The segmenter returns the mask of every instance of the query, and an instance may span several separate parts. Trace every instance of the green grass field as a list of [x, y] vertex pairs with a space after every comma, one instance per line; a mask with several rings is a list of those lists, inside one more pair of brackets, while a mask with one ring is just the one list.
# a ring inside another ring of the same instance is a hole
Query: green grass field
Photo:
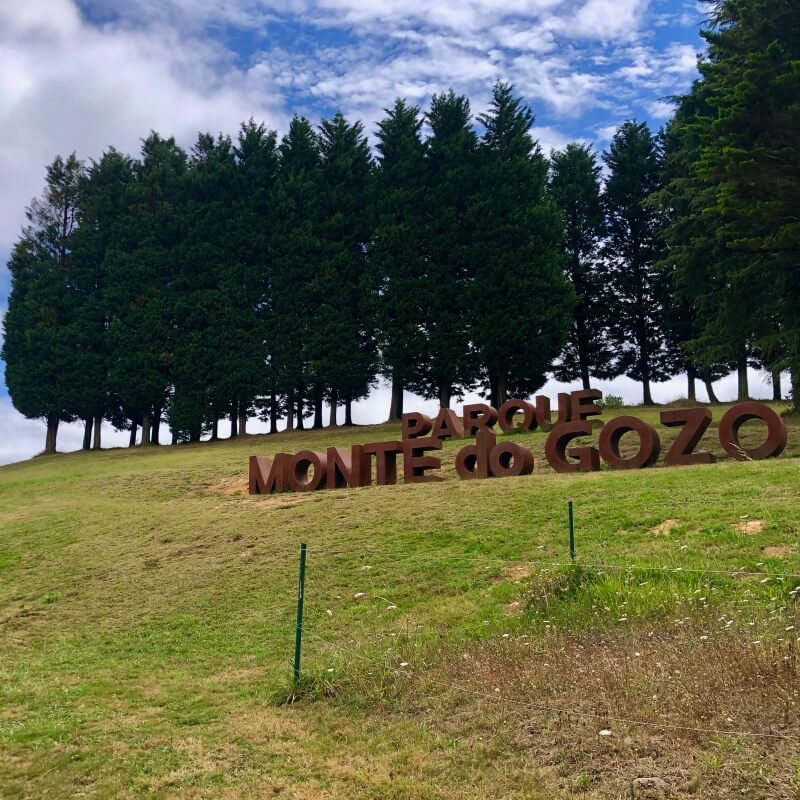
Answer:
[[[0, 799], [15, 798], [630, 798], [634, 778], [658, 776], [668, 797], [797, 798], [800, 792], [800, 673], [796, 659], [800, 623], [800, 423], [791, 420], [787, 453], [769, 462], [720, 461], [716, 465], [561, 476], [542, 465], [543, 433], [513, 436], [535, 450], [535, 474], [513, 479], [460, 482], [451, 467], [458, 442], [445, 444], [443, 482], [249, 498], [246, 483], [248, 456], [400, 437], [394, 426], [327, 430], [188, 446], [59, 455], [0, 468]], [[291, 675], [299, 543], [309, 543], [303, 678], [293, 703]], [[568, 565], [566, 500], [575, 500], [578, 566]], [[718, 407], [702, 447], [721, 455], [715, 427], [725, 407]], [[655, 423], [658, 408], [632, 411]], [[666, 444], [675, 432], [658, 428]], [[744, 438], [759, 437], [749, 423]]]

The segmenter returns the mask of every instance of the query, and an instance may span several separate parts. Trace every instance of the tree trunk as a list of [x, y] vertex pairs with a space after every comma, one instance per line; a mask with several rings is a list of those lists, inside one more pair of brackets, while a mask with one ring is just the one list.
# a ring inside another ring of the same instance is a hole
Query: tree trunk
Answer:
[[58, 415], [49, 415], [47, 419], [47, 424], [46, 441], [44, 455], [51, 455], [56, 453], [57, 437], [59, 422]]
[[152, 445], [151, 438], [151, 417], [149, 413], [144, 413], [142, 416], [142, 427], [141, 446], [144, 447]]
[[278, 406], [276, 393], [273, 391], [271, 395], [270, 412], [269, 419], [270, 417], [270, 425], [269, 434], [276, 434], [278, 431], [277, 424], [278, 426]]
[[313, 429], [318, 430], [323, 428], [323, 391], [321, 386], [317, 385], [314, 389], [314, 408]]
[[238, 418], [238, 433], [240, 437], [247, 435], [247, 422], [248, 418], [246, 405], [240, 405], [240, 410]]
[[489, 402], [491, 407], [497, 409], [499, 408], [498, 397], [499, 399], [498, 390], [498, 378], [490, 373], [489, 378]]
[[749, 392], [747, 368], [747, 359], [745, 355], [737, 360], [737, 384], [738, 388], [737, 393], [737, 400], [741, 402], [749, 400]]
[[[211, 434], [210, 441], [218, 441], [219, 437], [219, 421], [215, 415], [214, 421], [213, 421]], [[198, 441], [200, 437], [198, 435], [197, 439]]]
[[452, 385], [448, 382], [440, 384], [439, 391], [439, 400], [441, 408], [449, 408], [451, 403], [452, 395]]
[[717, 404], [719, 401], [715, 394], [712, 383], [710, 379], [710, 370], [704, 368], [702, 378], [708, 395], [709, 403]]
[[581, 374], [582, 388], [587, 391], [591, 389], [590, 380], [590, 376], [588, 366], [582, 362], [580, 368]]
[[507, 394], [507, 389], [506, 376], [502, 375], [497, 378], [496, 393], [496, 399], [497, 405], [494, 407], [499, 409], [506, 401], [508, 399]]
[[294, 417], [295, 411], [294, 404], [294, 392], [292, 392], [287, 396], [286, 407], [286, 431], [294, 431]]
[[237, 438], [239, 434], [238, 425], [238, 404], [235, 400], [232, 403], [230, 415], [231, 428], [230, 433], [230, 438], [233, 439]]
[[304, 417], [306, 392], [304, 384], [302, 383], [297, 386], [297, 391], [295, 407], [296, 415], [296, 429], [301, 431], [305, 430]]
[[92, 437], [93, 419], [92, 417], [87, 417], [84, 421], [85, 425], [82, 448], [84, 450], [90, 450], [91, 448]]
[[650, 406], [654, 404], [651, 392], [651, 387], [649, 378], [645, 378], [642, 380], [643, 388], [643, 404], [646, 406]]
[[129, 441], [129, 447], [135, 447], [138, 427], [138, 425], [135, 421], [131, 420], [130, 434]]
[[772, 370], [773, 401], [780, 402], [782, 398], [781, 370], [777, 368]]
[[790, 370], [791, 397], [792, 403], [792, 409], [795, 413], [800, 411], [800, 367], [793, 365]]
[[94, 419], [93, 446], [93, 450], [101, 450], [101, 436], [103, 415], [96, 415]]
[[160, 445], [160, 429], [162, 418], [162, 410], [159, 406], [154, 409], [153, 421], [150, 440], [152, 445]]
[[178, 434], [176, 430], [172, 430], [172, 435], [171, 442], [173, 446], [174, 446], [178, 444]]
[[353, 402], [351, 396], [350, 398], [349, 393], [345, 400], [345, 420], [344, 425], [347, 427], [352, 427], [354, 423], [352, 419], [352, 406]]
[[689, 401], [696, 402], [696, 387], [697, 373], [695, 368], [690, 365], [687, 369], [687, 397]]
[[400, 421], [403, 415], [403, 383], [393, 378], [391, 390], [391, 397], [389, 417], [389, 421]]
[[336, 427], [338, 424], [338, 403], [339, 405], [338, 387], [335, 386], [331, 387], [330, 399], [329, 406], [330, 404], [329, 427]]

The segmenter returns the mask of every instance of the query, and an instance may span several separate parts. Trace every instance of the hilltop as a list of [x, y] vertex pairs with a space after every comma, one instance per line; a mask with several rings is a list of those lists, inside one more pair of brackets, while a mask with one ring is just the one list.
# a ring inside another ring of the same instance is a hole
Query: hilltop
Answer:
[[[399, 425], [341, 428], [182, 446], [48, 456], [0, 468], [0, 797], [312, 798], [629, 798], [634, 778], [657, 777], [670, 797], [793, 798], [800, 789], [800, 731], [797, 652], [800, 558], [800, 422], [789, 420], [789, 448], [777, 460], [631, 471], [558, 476], [542, 464], [543, 433], [514, 434], [538, 457], [533, 476], [459, 482], [452, 467], [458, 443], [445, 443], [442, 483], [369, 487], [261, 497], [247, 495], [247, 457], [399, 438]], [[299, 543], [309, 543], [303, 678], [293, 699], [291, 677]], [[569, 565], [566, 503], [575, 505], [577, 565]], [[722, 455], [715, 429], [725, 407], [713, 407], [714, 423], [700, 447]], [[624, 409], [655, 423], [659, 409]], [[659, 427], [666, 444], [676, 433]]]

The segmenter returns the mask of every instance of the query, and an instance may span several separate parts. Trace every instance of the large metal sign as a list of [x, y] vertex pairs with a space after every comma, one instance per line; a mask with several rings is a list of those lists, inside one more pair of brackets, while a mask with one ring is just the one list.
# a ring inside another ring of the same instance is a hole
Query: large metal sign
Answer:
[[[402, 439], [354, 445], [349, 448], [330, 447], [324, 452], [305, 450], [292, 455], [281, 452], [272, 458], [251, 455], [249, 466], [249, 493], [254, 494], [396, 484], [398, 480], [398, 457], [402, 457], [402, 476], [405, 483], [440, 481], [441, 458], [436, 455], [445, 439], [475, 439], [456, 453], [455, 470], [462, 480], [530, 475], [535, 469], [531, 449], [517, 442], [497, 439], [496, 427], [505, 433], [538, 430], [549, 432], [544, 448], [547, 462], [556, 472], [587, 472], [600, 470], [602, 461], [614, 469], [640, 469], [657, 463], [663, 449], [657, 428], [635, 416], [618, 416], [599, 426], [590, 419], [602, 414], [600, 390], [586, 390], [558, 395], [558, 407], [554, 417], [549, 398], [539, 395], [532, 401], [511, 399], [497, 410], [484, 403], [465, 405], [460, 418], [452, 409], [441, 409], [435, 419], [420, 413], [405, 414], [402, 421]], [[746, 402], [733, 405], [719, 421], [719, 444], [732, 459], [753, 460], [778, 456], [786, 448], [787, 434], [783, 420], [773, 409], [762, 403]], [[696, 450], [712, 419], [711, 410], [701, 407], [661, 411], [660, 420], [664, 427], [679, 428], [678, 436], [664, 454], [665, 466], [713, 463], [714, 454]], [[749, 420], [761, 420], [767, 428], [761, 445], [745, 448], [738, 439], [741, 426]], [[627, 433], [634, 434], [638, 443], [633, 452], [623, 451], [620, 440]], [[574, 442], [591, 437], [598, 426], [598, 445]]]

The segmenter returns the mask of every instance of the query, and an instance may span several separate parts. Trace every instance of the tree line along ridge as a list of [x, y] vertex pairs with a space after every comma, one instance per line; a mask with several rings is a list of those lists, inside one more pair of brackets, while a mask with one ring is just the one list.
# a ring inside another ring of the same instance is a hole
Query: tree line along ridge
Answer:
[[769, 369], [779, 399], [781, 371], [790, 370], [794, 398], [800, 388], [800, 269], [800, 28], [790, 3], [773, 0], [723, 0], [712, 4], [699, 76], [660, 133], [635, 120], [621, 124], [604, 154], [576, 141], [546, 157], [536, 142], [533, 111], [508, 83], [495, 84], [489, 109], [474, 119], [468, 99], [451, 91], [433, 96], [426, 112], [398, 98], [377, 125], [373, 152], [362, 124], [338, 113], [315, 126], [296, 115], [283, 137], [250, 119], [235, 136], [200, 134], [190, 151], [152, 131], [135, 160], [111, 147], [87, 166], [71, 155], [47, 166], [45, 192], [27, 208], [28, 221], [8, 262], [12, 280], [2, 353], [10, 397], [22, 415], [47, 421], [47, 452], [54, 452], [59, 421], [86, 420], [85, 447], [99, 446], [103, 419], [146, 444], [159, 443], [166, 422], [176, 443], [217, 436], [218, 420], [228, 417], [235, 437], [253, 415], [290, 428], [322, 427], [324, 404], [331, 406], [330, 421], [352, 423], [352, 406], [383, 377], [392, 385], [391, 419], [403, 417], [403, 389], [438, 400], [443, 408], [478, 387], [493, 407], [537, 392], [549, 375], [590, 388], [592, 379], [626, 375], [642, 383], [644, 403], [652, 403], [651, 384], [685, 372], [690, 401], [700, 379], [713, 396], [712, 381], [736, 368], [740, 401], [748, 398], [747, 365]]

